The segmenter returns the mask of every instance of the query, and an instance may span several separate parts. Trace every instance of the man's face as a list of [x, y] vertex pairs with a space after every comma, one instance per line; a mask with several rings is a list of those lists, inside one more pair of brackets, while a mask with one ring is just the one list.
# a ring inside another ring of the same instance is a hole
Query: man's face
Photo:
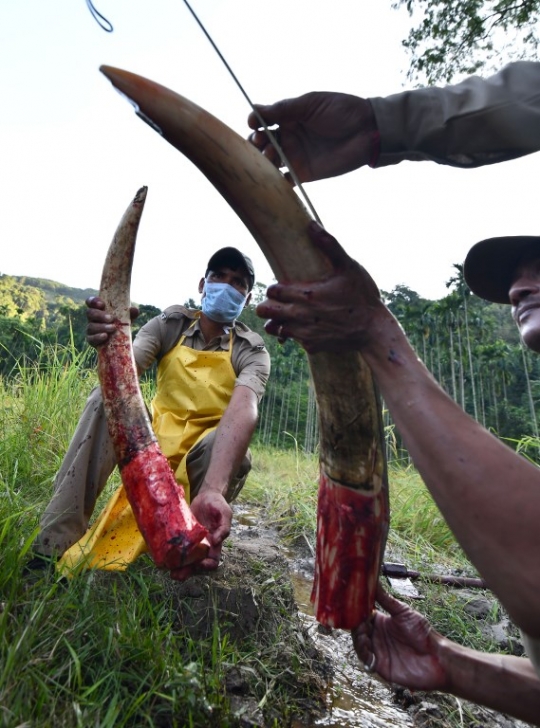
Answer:
[[[225, 266], [221, 266], [215, 269], [209, 271], [206, 278], [207, 282], [220, 283], [227, 283], [240, 292], [243, 296], [247, 297], [249, 293], [249, 289], [250, 279], [248, 271], [242, 267], [234, 269]], [[199, 293], [203, 293], [204, 281], [206, 279], [201, 279], [199, 286]], [[248, 304], [249, 298], [246, 302]]]
[[512, 315], [518, 327], [521, 336], [527, 347], [536, 352], [540, 353], [540, 255], [537, 251], [525, 255], [515, 271], [509, 293], [509, 297], [512, 308]]

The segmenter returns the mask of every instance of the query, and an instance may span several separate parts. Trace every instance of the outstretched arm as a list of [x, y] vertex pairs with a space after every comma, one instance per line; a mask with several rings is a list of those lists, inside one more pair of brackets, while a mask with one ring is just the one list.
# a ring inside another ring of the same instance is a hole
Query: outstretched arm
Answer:
[[358, 349], [373, 372], [387, 406], [422, 477], [463, 549], [504, 605], [517, 625], [532, 637], [540, 638], [540, 529], [540, 470], [515, 453], [472, 419], [442, 390], [411, 348], [399, 324], [381, 300], [377, 287], [367, 272], [346, 254], [337, 241], [313, 222], [310, 231], [313, 243], [329, 258], [334, 273], [320, 282], [272, 286], [268, 290], [268, 299], [257, 307], [258, 314], [271, 320], [265, 327], [269, 333], [296, 338], [308, 351]]
[[[340, 175], [367, 164], [379, 167], [398, 163], [404, 160], [418, 161], [429, 160], [458, 167], [471, 168], [516, 158], [540, 150], [540, 62], [517, 62], [508, 65], [498, 73], [486, 79], [474, 76], [454, 85], [416, 89], [384, 97], [367, 99], [341, 93], [315, 92], [269, 105], [256, 107], [268, 126], [278, 125], [281, 146], [301, 181], [305, 182]], [[277, 166], [281, 166], [276, 152], [269, 142], [255, 114], [251, 113], [248, 119], [249, 126], [256, 131], [249, 139]]]
[[385, 592], [379, 584], [377, 601], [387, 614], [377, 611], [371, 623], [366, 623], [353, 632], [353, 643], [360, 659], [368, 664], [374, 663], [374, 670], [386, 680], [412, 689], [443, 691], [513, 716], [536, 725], [540, 725], [540, 680], [528, 659], [502, 655], [481, 653], [461, 646], [445, 638], [436, 631], [423, 616]]
[[224, 496], [230, 483], [238, 472], [249, 445], [257, 423], [257, 396], [248, 386], [237, 386], [217, 428], [209, 466], [198, 493], [191, 503], [191, 509], [198, 521], [208, 529], [211, 547], [207, 559], [193, 567], [187, 567], [185, 574], [179, 574], [179, 578], [184, 578], [197, 571], [213, 570], [217, 568], [223, 543], [230, 533], [232, 518], [232, 511]]
[[419, 161], [428, 160], [463, 168], [473, 168], [516, 158], [540, 150], [540, 62], [517, 62], [508, 65], [496, 74], [487, 78], [472, 76], [457, 84], [440, 87], [429, 87], [407, 91], [382, 98], [370, 99], [381, 136], [381, 147], [377, 166], [385, 166], [405, 160]]

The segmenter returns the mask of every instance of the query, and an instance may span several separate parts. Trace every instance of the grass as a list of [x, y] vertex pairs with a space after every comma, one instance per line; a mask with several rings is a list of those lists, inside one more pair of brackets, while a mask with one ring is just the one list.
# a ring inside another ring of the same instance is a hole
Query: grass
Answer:
[[[280, 530], [280, 535], [287, 541], [300, 543], [307, 540], [314, 549], [319, 469], [317, 457], [300, 452], [271, 449], [253, 446], [254, 467], [243, 493], [243, 498], [254, 501], [265, 508], [268, 522]], [[406, 551], [411, 561], [408, 565], [414, 568], [429, 561], [447, 564], [451, 568], [462, 568], [468, 563], [436, 505], [414, 469], [410, 468], [390, 468], [389, 481], [391, 508], [391, 529], [388, 543], [397, 551]]]
[[251, 501], [264, 508], [266, 523], [280, 530], [280, 536], [288, 543], [307, 543], [314, 549], [318, 482], [318, 462], [315, 456], [296, 451], [270, 449], [254, 445], [253, 449], [253, 469], [242, 493], [242, 500]]
[[227, 725], [219, 716], [221, 697], [220, 675], [210, 645], [200, 640], [197, 644], [170, 629], [173, 619], [170, 605], [152, 579], [136, 574], [120, 579], [112, 592], [108, 583], [96, 584], [89, 578], [75, 580], [67, 590], [56, 582], [51, 585], [37, 584], [31, 591], [14, 590], [3, 604], [3, 617], [0, 628], [3, 649], [0, 683], [0, 702], [4, 711], [2, 725], [8, 726], [28, 723], [42, 726], [136, 726], [211, 725]]
[[241, 721], [231, 710], [225, 687], [231, 669], [242, 669], [248, 689], [265, 714], [268, 726], [286, 725], [296, 711], [309, 702], [312, 685], [297, 690], [310, 658], [301, 644], [295, 651], [297, 624], [292, 617], [293, 600], [290, 586], [254, 562], [248, 589], [265, 615], [262, 625], [244, 639], [232, 640], [210, 605], [204, 615], [209, 633], [194, 637], [185, 600], [179, 598], [168, 580], [145, 556], [125, 573], [85, 573], [64, 586], [53, 577], [29, 583], [21, 573], [36, 532], [39, 518], [50, 496], [55, 472], [59, 466], [87, 396], [96, 381], [68, 349], [43, 352], [43, 360], [29, 370], [21, 366], [0, 383], [0, 432], [2, 436], [0, 455], [0, 725], [6, 728], [18, 726], [99, 726], [236, 727]]
[[[389, 472], [391, 523], [385, 560], [404, 563], [408, 568], [427, 575], [432, 573], [477, 576], [476, 572], [462, 551], [418, 474], [412, 467], [390, 467]], [[286, 542], [301, 546], [307, 542], [314, 551], [318, 480], [318, 462], [315, 456], [292, 452], [254, 447], [254, 470], [241, 496], [264, 507], [266, 520], [280, 531], [280, 535]], [[427, 616], [436, 629], [451, 639], [471, 648], [488, 651], [497, 651], [496, 646], [485, 637], [478, 622], [467, 613], [467, 602], [460, 591], [420, 581], [423, 599], [412, 606]], [[492, 613], [490, 621], [495, 624], [502, 616], [502, 610]], [[483, 593], [479, 591], [474, 594], [479, 596]]]
[[[265, 617], [249, 639], [233, 639], [209, 607], [207, 635], [194, 637], [183, 612], [185, 605], [169, 587], [169, 580], [155, 569], [146, 556], [125, 573], [86, 573], [65, 587], [52, 578], [28, 584], [21, 572], [37, 528], [39, 517], [50, 496], [53, 480], [88, 394], [97, 381], [68, 348], [43, 352], [42, 362], [28, 370], [20, 365], [9, 378], [0, 381], [0, 555], [0, 727], [28, 726], [77, 728], [90, 726], [237, 727], [240, 719], [231, 712], [225, 685], [232, 670], [241, 673], [269, 725], [286, 726], [294, 713], [310, 699], [309, 686], [300, 694], [290, 693], [305, 681], [309, 659], [295, 641], [291, 601], [282, 575], [269, 573], [265, 565], [251, 564], [249, 585]], [[241, 498], [262, 507], [268, 524], [275, 526], [287, 543], [314, 546], [318, 472], [318, 460], [297, 450], [273, 451], [254, 445], [254, 467]], [[413, 569], [435, 568], [473, 573], [413, 468], [390, 471], [392, 523], [389, 541], [390, 553]], [[481, 649], [492, 649], [463, 608], [464, 602], [443, 587], [422, 586], [426, 598], [418, 606], [441, 632], [460, 642]]]

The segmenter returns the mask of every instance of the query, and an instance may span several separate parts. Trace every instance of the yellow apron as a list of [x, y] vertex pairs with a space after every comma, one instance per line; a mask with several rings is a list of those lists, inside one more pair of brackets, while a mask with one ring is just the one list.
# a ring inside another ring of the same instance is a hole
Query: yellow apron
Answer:
[[[158, 366], [157, 381], [157, 393], [152, 403], [153, 428], [163, 453], [168, 459], [177, 481], [183, 485], [188, 503], [190, 499], [189, 481], [186, 468], [187, 454], [194, 445], [217, 426], [230, 400], [236, 377], [231, 361], [233, 345], [231, 334], [228, 351], [198, 351], [183, 345], [185, 333], [176, 346], [165, 355]], [[68, 575], [83, 568], [97, 568], [111, 570], [125, 570], [130, 563], [148, 549], [138, 528], [124, 488], [121, 484], [112, 496], [90, 531], [64, 553], [58, 564], [58, 569]]]

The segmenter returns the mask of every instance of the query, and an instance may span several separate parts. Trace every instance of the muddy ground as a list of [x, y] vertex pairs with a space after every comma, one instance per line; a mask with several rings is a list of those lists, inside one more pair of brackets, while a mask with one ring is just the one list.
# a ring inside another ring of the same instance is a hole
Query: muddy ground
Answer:
[[[364, 672], [354, 652], [349, 634], [338, 630], [329, 631], [320, 627], [310, 614], [309, 591], [314, 559], [308, 548], [292, 551], [281, 545], [277, 532], [264, 526], [263, 519], [246, 518], [237, 509], [234, 529], [224, 551], [224, 562], [213, 577], [196, 577], [182, 584], [168, 582], [170, 591], [178, 606], [179, 621], [196, 636], [208, 636], [217, 617], [221, 633], [240, 643], [247, 640], [253, 650], [258, 650], [261, 665], [266, 661], [263, 676], [253, 663], [233, 666], [227, 673], [226, 688], [231, 710], [241, 728], [274, 726], [344, 728], [378, 728], [384, 726], [434, 728], [447, 728], [460, 725], [466, 728], [525, 728], [525, 723], [439, 693], [415, 693], [390, 685]], [[266, 689], [261, 700], [261, 680], [265, 683]]]

